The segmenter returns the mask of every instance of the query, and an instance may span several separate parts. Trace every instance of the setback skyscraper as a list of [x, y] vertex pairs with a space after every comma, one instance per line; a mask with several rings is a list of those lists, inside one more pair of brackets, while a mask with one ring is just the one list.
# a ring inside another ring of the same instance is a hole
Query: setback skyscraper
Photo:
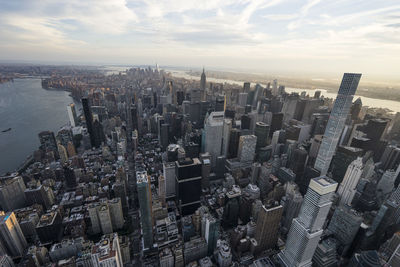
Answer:
[[343, 180], [339, 187], [338, 192], [337, 192], [339, 196], [341, 205], [347, 205], [351, 206], [352, 201], [356, 192], [356, 187], [361, 176], [363, 171], [363, 164], [362, 159], [363, 158], [359, 157], [351, 163], [348, 167]]
[[331, 206], [332, 205], [331, 198], [337, 187], [337, 183], [331, 179], [325, 176], [320, 176], [311, 180], [309, 186], [299, 213], [299, 216], [293, 220], [286, 242], [286, 248], [278, 255], [281, 261], [283, 266], [289, 267], [308, 267], [312, 266], [312, 258], [323, 231], [322, 229]]
[[345, 73], [342, 80], [335, 102], [330, 115], [329, 119], [316, 160], [314, 167], [321, 172], [321, 175], [325, 175], [328, 170], [337, 145], [342, 132], [349, 112], [352, 104], [353, 97], [357, 89], [361, 74], [349, 73]]
[[200, 85], [202, 91], [204, 91], [206, 88], [206, 77], [204, 67], [203, 69], [203, 73], [202, 71]]

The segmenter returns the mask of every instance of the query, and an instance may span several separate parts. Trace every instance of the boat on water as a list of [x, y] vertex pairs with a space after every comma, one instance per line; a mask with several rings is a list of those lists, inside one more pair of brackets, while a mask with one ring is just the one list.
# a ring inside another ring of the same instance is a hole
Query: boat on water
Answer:
[[9, 128], [1, 131], [4, 133], [5, 132], [11, 131], [12, 128]]

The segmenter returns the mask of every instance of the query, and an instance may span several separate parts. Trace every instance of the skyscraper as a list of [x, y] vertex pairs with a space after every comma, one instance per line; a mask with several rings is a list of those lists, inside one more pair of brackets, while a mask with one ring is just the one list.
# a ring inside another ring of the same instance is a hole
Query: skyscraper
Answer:
[[243, 92], [248, 93], [250, 90], [250, 84], [251, 86], [250, 82], [244, 82], [243, 87]]
[[158, 194], [162, 203], [165, 204], [166, 191], [165, 187], [166, 189], [165, 177], [162, 175], [161, 174], [158, 178]]
[[286, 248], [278, 255], [283, 266], [290, 267], [298, 266], [307, 267], [312, 266], [312, 258], [323, 231], [322, 229], [329, 211], [332, 204], [331, 197], [336, 189], [337, 183], [331, 179], [325, 176], [320, 176], [311, 180], [302, 205], [300, 209], [299, 216], [293, 220], [286, 242]]
[[204, 148], [204, 152], [209, 152], [211, 156], [211, 164], [214, 168], [216, 163], [216, 158], [221, 155], [222, 148], [223, 132], [224, 116], [224, 112], [212, 112], [205, 120], [204, 126], [205, 144]]
[[257, 137], [253, 135], [244, 135], [239, 138], [238, 156], [239, 160], [239, 161], [244, 163], [247, 162], [252, 162], [254, 158], [255, 154], [256, 147]]
[[288, 232], [291, 225], [292, 221], [295, 217], [297, 217], [303, 201], [303, 197], [300, 192], [296, 189], [291, 191], [287, 193], [284, 199], [282, 199], [281, 204], [283, 201], [284, 211], [282, 222], [282, 231], [285, 235]]
[[152, 207], [152, 203], [150, 183], [149, 178], [146, 171], [136, 172], [137, 180], [137, 185], [138, 197], [140, 209], [140, 213], [141, 227], [143, 235], [143, 243], [145, 249], [151, 248], [153, 244], [153, 230]]
[[225, 111], [226, 105], [226, 95], [222, 94], [218, 94], [220, 95], [217, 95], [215, 105], [215, 111]]
[[273, 82], [272, 91], [272, 95], [277, 96], [278, 94], [278, 84], [277, 79], [274, 79]]
[[394, 175], [397, 173], [393, 170], [386, 170], [388, 171], [384, 172], [382, 176], [377, 185], [377, 195], [382, 197], [382, 199], [386, 199], [386, 197], [388, 197], [394, 188], [396, 176]]
[[10, 212], [4, 213], [2, 210], [0, 213], [0, 245], [5, 249], [5, 253], [13, 257], [18, 257], [24, 255], [24, 250], [27, 246], [27, 242], [25, 238], [18, 222], [14, 213], [15, 212]]
[[337, 245], [335, 241], [335, 239], [330, 238], [322, 241], [317, 247], [315, 253], [313, 257], [313, 266], [318, 267], [334, 267], [338, 266], [336, 249]]
[[89, 134], [90, 140], [92, 146], [95, 146], [95, 140], [93, 132], [93, 118], [88, 98], [82, 98], [82, 106], [85, 118], [86, 126]]
[[138, 116], [137, 105], [133, 104], [132, 104], [130, 108], [131, 117], [132, 129], [134, 130], [138, 130]]
[[232, 120], [230, 119], [224, 119], [223, 126], [223, 132], [222, 139], [223, 137], [222, 144], [222, 150], [221, 152], [225, 157], [228, 156], [228, 152], [230, 143], [230, 135], [232, 128]]
[[40, 142], [40, 148], [45, 152], [51, 151], [54, 153], [54, 157], [57, 158], [58, 158], [58, 148], [54, 133], [51, 131], [43, 131], [38, 134]]
[[370, 267], [378, 267], [382, 266], [380, 262], [380, 259], [378, 254], [375, 250], [372, 250], [368, 251], [362, 251], [359, 253], [355, 253], [351, 259], [347, 267], [369, 266]]
[[363, 171], [363, 164], [362, 159], [363, 158], [359, 157], [351, 163], [348, 167], [343, 180], [338, 189], [338, 193], [340, 200], [340, 205], [347, 205], [351, 206], [352, 201], [356, 192], [356, 187]]
[[259, 246], [260, 251], [274, 248], [278, 239], [278, 235], [279, 231], [278, 230], [280, 223], [281, 218], [283, 211], [283, 207], [275, 202], [274, 204], [265, 206], [263, 205], [257, 219], [255, 237], [257, 242]]
[[191, 159], [187, 158], [176, 161], [176, 183], [176, 195], [179, 202], [179, 206], [182, 215], [188, 215], [193, 214], [196, 209], [200, 206], [201, 187], [202, 175], [202, 167], [201, 163], [198, 158]]
[[94, 144], [93, 145], [94, 147], [98, 147], [105, 141], [105, 137], [102, 124], [100, 123], [98, 119], [95, 119], [92, 126], [93, 127], [92, 132]]
[[322, 141], [314, 167], [321, 172], [321, 175], [325, 175], [328, 170], [337, 145], [345, 124], [350, 108], [352, 104], [353, 97], [357, 89], [361, 74], [345, 73], [342, 80], [334, 105], [332, 109], [326, 129]]
[[209, 255], [213, 253], [219, 236], [219, 221], [215, 219], [212, 215], [208, 214], [205, 214], [205, 217], [202, 218], [205, 220], [205, 228], [204, 237], [207, 243], [208, 249], [208, 253]]
[[68, 188], [75, 188], [77, 184], [75, 173], [73, 169], [74, 168], [72, 168], [68, 166], [64, 166], [64, 175], [66, 183]]
[[67, 111], [70, 123], [70, 124], [72, 127], [76, 127], [77, 123], [77, 117], [75, 108], [75, 104], [72, 103], [67, 106]]
[[118, 237], [118, 233], [113, 233], [102, 236], [101, 240], [92, 247], [91, 254], [91, 259], [93, 266], [112, 266], [121, 267], [123, 266], [120, 246]]
[[0, 186], [0, 205], [1, 209], [7, 211], [11, 211], [15, 209], [24, 207], [26, 203], [24, 192], [26, 189], [26, 187], [22, 177], [21, 176], [17, 176], [10, 179], [3, 180]]
[[1, 255], [0, 258], [0, 266], [5, 267], [15, 267], [13, 260], [7, 255]]
[[255, 128], [255, 132], [254, 133], [257, 138], [257, 141], [256, 146], [257, 150], [261, 148], [261, 147], [265, 147], [267, 144], [269, 133], [270, 128], [269, 125], [263, 122], [256, 122]]
[[239, 129], [235, 128], [234, 128], [230, 131], [229, 144], [228, 151], [229, 153], [228, 158], [233, 158], [237, 157], [239, 142], [241, 132]]
[[165, 195], [167, 198], [175, 195], [175, 163], [173, 162], [164, 162], [163, 165], [163, 174], [165, 182]]
[[204, 68], [203, 66], [203, 71], [201, 75], [200, 85], [201, 91], [202, 89], [203, 93], [206, 88], [206, 77]]

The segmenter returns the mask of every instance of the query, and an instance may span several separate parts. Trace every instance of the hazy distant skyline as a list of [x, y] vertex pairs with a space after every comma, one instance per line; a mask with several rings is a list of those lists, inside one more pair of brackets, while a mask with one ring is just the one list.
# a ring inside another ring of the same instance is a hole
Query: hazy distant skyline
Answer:
[[375, 1], [357, 0], [304, 0], [238, 1], [224, 0], [198, 1], [178, 0], [172, 1], [144, 0], [140, 1], [108, 0], [84, 1], [80, 0], [58, 1], [12, 1], [0, 0], [0, 61], [26, 61], [116, 64], [152, 64], [186, 66], [203, 66], [246, 70], [275, 71], [321, 73], [361, 72], [368, 76], [398, 77], [400, 68], [400, 2], [396, 0]]

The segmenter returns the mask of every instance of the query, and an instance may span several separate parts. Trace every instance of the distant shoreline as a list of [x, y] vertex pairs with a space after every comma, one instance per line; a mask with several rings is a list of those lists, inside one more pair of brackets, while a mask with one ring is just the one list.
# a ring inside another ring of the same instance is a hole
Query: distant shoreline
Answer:
[[[283, 76], [279, 77], [267, 76], [265, 78], [259, 77], [255, 78], [255, 76], [262, 76], [258, 74], [253, 74], [213, 71], [206, 71], [207, 78], [211, 78], [224, 80], [228, 80], [228, 85], [230, 80], [236, 82], [240, 82], [247, 81], [253, 83], [265, 84], [272, 81], [275, 77], [281, 83], [287, 87], [302, 89], [323, 89], [331, 93], [337, 93], [336, 87], [338, 88], [340, 82], [339, 80], [337, 86], [333, 82], [315, 81], [310, 81], [306, 79], [300, 79], [290, 78]], [[356, 95], [376, 99], [394, 101], [400, 101], [400, 89], [394, 88], [376, 87], [369, 85], [360, 85]], [[196, 71], [182, 71], [187, 75], [193, 77], [193, 79], [199, 79], [201, 73]], [[173, 76], [174, 76], [172, 72], [168, 71]]]

